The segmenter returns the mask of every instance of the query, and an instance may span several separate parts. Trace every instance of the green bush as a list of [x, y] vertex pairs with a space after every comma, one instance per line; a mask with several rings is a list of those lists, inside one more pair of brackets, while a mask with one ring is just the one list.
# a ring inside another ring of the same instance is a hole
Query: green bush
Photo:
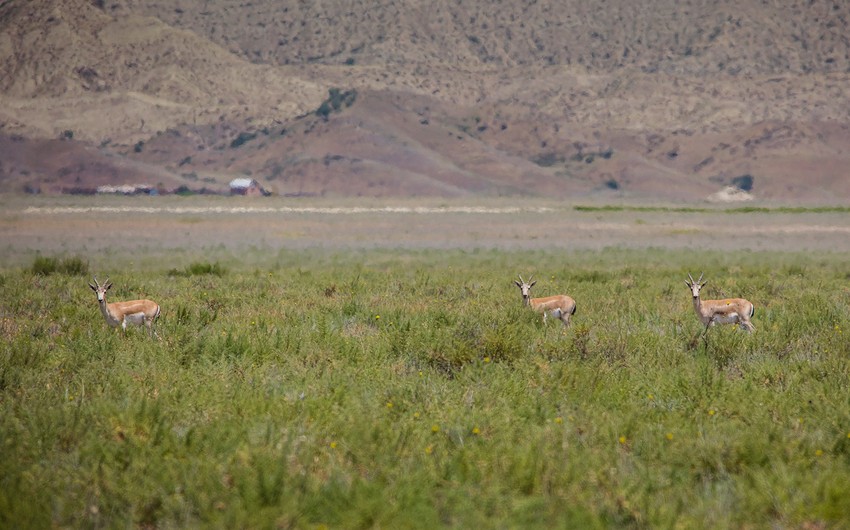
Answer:
[[205, 262], [193, 262], [182, 270], [176, 269], [169, 270], [168, 274], [171, 276], [191, 276], [212, 275], [221, 277], [227, 272], [225, 267], [217, 262], [213, 263]]
[[747, 192], [752, 191], [754, 182], [754, 177], [749, 174], [739, 176], [735, 177], [731, 180], [731, 184], [739, 189]]
[[336, 87], [329, 89], [329, 97], [324, 101], [320, 105], [315, 114], [325, 119], [332, 113], [341, 111], [345, 107], [350, 107], [355, 102], [357, 95], [357, 90], [342, 91]]
[[61, 259], [54, 257], [37, 256], [34, 260], [30, 268], [31, 274], [40, 275], [48, 275], [56, 273], [71, 276], [85, 276], [89, 274], [89, 267], [87, 262], [81, 258], [76, 256]]
[[230, 146], [232, 148], [237, 148], [250, 141], [256, 138], [257, 134], [258, 133], [241, 132], [235, 139], [231, 141]]

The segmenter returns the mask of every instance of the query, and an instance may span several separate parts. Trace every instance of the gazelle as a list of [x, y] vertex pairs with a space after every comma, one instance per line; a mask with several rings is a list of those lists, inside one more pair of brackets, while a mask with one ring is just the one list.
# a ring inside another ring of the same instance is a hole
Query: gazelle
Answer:
[[703, 273], [696, 282], [689, 273], [688, 278], [685, 282], [692, 292], [694, 308], [700, 320], [706, 327], [705, 331], [711, 326], [718, 324], [737, 324], [746, 331], [751, 332], [756, 330], [750, 320], [754, 313], [754, 305], [746, 299], [736, 298], [717, 300], [700, 300], [700, 290], [707, 284], [703, 280]]
[[92, 290], [96, 293], [101, 311], [108, 325], [112, 327], [120, 326], [125, 333], [128, 325], [146, 325], [151, 336], [155, 336], [154, 324], [160, 313], [160, 308], [158, 304], [150, 300], [145, 299], [110, 303], [106, 302], [106, 292], [113, 286], [107, 277], [105, 284], [101, 285], [94, 277], [94, 284], [88, 283]]
[[524, 305], [530, 307], [535, 311], [543, 313], [543, 320], [545, 324], [548, 315], [561, 320], [565, 327], [569, 325], [570, 318], [576, 311], [576, 303], [572, 298], [566, 295], [557, 295], [539, 298], [530, 298], [530, 290], [536, 283], [531, 275], [527, 283], [519, 274], [519, 281], [513, 281], [521, 290]]

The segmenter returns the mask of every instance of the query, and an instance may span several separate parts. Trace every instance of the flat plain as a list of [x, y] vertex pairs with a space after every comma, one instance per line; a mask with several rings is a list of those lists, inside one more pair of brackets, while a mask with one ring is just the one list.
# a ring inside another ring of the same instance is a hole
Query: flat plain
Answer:
[[[538, 200], [249, 200], [222, 198], [2, 198], [0, 218], [0, 444], [0, 527], [209, 527], [352, 528], [397, 527], [838, 528], [850, 524], [846, 500], [850, 487], [850, 287], [850, 217], [843, 208], [581, 205]], [[151, 297], [163, 307], [157, 341], [134, 328], [125, 335], [106, 326], [88, 283], [94, 275], [113, 280], [110, 301]], [[707, 297], [744, 296], [756, 305], [753, 335], [731, 327], [712, 327], [703, 337], [684, 278], [705, 271]], [[565, 330], [522, 307], [516, 275], [538, 279], [532, 295], [570, 294], [579, 306], [571, 327]]]
[[219, 197], [201, 198], [164, 197], [125, 198], [119, 197], [77, 198], [52, 197], [21, 200], [4, 198], [0, 215], [0, 245], [3, 265], [28, 263], [35, 254], [84, 254], [93, 266], [130, 256], [134, 260], [159, 259], [163, 255], [173, 253], [176, 267], [185, 259], [233, 261], [233, 265], [268, 264], [278, 251], [314, 249], [328, 252], [375, 249], [539, 250], [563, 252], [612, 248], [642, 248], [738, 251], [808, 252], [813, 251], [850, 252], [850, 211], [846, 208], [789, 208], [769, 206], [617, 206], [546, 201], [539, 199], [480, 199], [464, 200], [422, 199], [378, 199], [296, 200], [272, 197], [261, 201]]

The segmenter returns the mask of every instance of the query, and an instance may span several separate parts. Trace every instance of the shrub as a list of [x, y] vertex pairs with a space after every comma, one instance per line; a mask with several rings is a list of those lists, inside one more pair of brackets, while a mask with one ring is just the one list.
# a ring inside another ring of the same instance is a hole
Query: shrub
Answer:
[[200, 262], [196, 262], [189, 265], [184, 269], [182, 271], [178, 269], [172, 269], [168, 272], [169, 276], [186, 276], [213, 275], [221, 277], [226, 273], [226, 268], [217, 262], [216, 263]]
[[71, 276], [85, 276], [89, 274], [89, 270], [88, 263], [81, 258], [76, 256], [75, 256], [60, 260], [59, 269], [59, 273]]
[[736, 187], [741, 190], [748, 192], [752, 190], [754, 181], [754, 177], [750, 174], [747, 174], [735, 177], [731, 180], [732, 185]]
[[332, 113], [341, 111], [343, 107], [350, 107], [356, 99], [357, 95], [356, 90], [341, 91], [337, 88], [331, 88], [329, 91], [329, 97], [318, 107], [315, 114], [325, 119]]
[[71, 276], [83, 276], [89, 274], [89, 268], [88, 263], [81, 258], [76, 256], [62, 259], [52, 257], [36, 256], [30, 269], [32, 274], [45, 276], [56, 273]]
[[242, 132], [231, 142], [230, 147], [232, 148], [236, 148], [256, 138], [257, 134], [255, 133]]
[[557, 164], [561, 164], [565, 162], [564, 157], [553, 152], [546, 153], [542, 153], [532, 158], [531, 161], [537, 165], [543, 167], [551, 167]]
[[31, 267], [31, 272], [36, 275], [49, 275], [55, 273], [58, 269], [59, 259], [52, 257], [47, 257], [37, 256], [34, 261]]

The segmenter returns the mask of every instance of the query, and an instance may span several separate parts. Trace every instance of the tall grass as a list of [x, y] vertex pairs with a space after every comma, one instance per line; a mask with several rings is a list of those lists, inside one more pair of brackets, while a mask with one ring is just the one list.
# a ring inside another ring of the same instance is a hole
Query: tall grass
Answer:
[[[107, 327], [83, 278], [38, 275], [27, 269], [0, 271], [0, 445], [0, 527], [424, 527], [841, 527], [850, 524], [846, 500], [850, 487], [850, 308], [847, 256], [742, 253], [699, 258], [686, 253], [613, 250], [573, 254], [439, 251], [304, 255], [269, 270], [221, 269], [221, 274], [170, 274], [166, 271], [113, 271], [112, 301], [148, 296], [163, 306], [157, 341], [134, 329], [125, 337]], [[729, 327], [712, 328], [703, 342], [683, 278], [705, 268], [707, 296], [745, 296], [756, 304], [754, 335]], [[517, 272], [537, 275], [536, 296], [565, 292], [577, 299], [578, 309], [568, 332], [523, 308], [513, 280]]]

